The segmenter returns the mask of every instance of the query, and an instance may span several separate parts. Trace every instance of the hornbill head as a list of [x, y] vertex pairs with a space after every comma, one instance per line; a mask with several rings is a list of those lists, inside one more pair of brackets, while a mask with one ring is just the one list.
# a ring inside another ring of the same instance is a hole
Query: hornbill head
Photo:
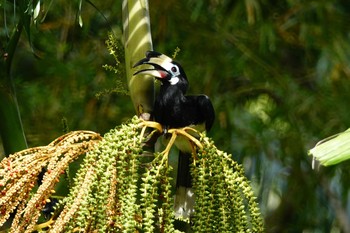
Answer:
[[183, 69], [180, 64], [174, 61], [166, 55], [153, 51], [147, 51], [145, 58], [137, 62], [133, 67], [134, 68], [141, 65], [150, 65], [154, 68], [146, 68], [138, 71], [133, 75], [143, 74], [147, 74], [153, 76], [161, 81], [162, 85], [167, 85], [175, 86], [183, 90], [183, 92], [186, 92], [188, 87], [188, 83], [186, 75]]

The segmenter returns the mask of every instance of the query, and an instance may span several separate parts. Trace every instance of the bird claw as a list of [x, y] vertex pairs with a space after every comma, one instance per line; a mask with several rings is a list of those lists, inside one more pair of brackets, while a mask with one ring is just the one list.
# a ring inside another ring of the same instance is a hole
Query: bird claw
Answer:
[[[162, 152], [162, 154], [167, 155], [168, 155], [171, 148], [175, 142], [176, 139], [178, 135], [182, 135], [183, 136], [189, 140], [189, 142], [194, 144], [199, 148], [203, 148], [202, 143], [195, 137], [201, 135], [200, 132], [193, 128], [188, 126], [187, 127], [179, 128], [174, 128], [168, 129], [167, 127], [163, 127], [160, 123], [153, 121], [145, 121], [143, 120], [139, 125], [140, 129], [142, 127], [141, 133], [140, 136], [140, 140], [142, 140], [145, 134], [146, 129], [148, 128], [152, 128], [161, 133], [166, 134], [171, 134], [171, 137], [166, 147]], [[152, 131], [151, 135], [154, 133]]]
[[143, 120], [141, 121], [143, 122], [139, 123], [139, 127], [140, 127], [144, 128], [142, 130], [147, 128], [147, 127], [156, 129], [157, 130], [160, 132], [163, 132], [163, 128], [161, 124], [157, 122], [153, 121], [147, 121]]
[[[163, 129], [162, 125], [157, 122], [153, 121], [148, 121], [142, 120], [142, 122], [138, 124], [139, 128], [142, 128], [140, 135], [140, 141], [142, 141], [145, 135], [145, 132], [147, 128], [152, 128], [161, 133], [162, 131], [163, 133]], [[155, 134], [154, 133], [154, 131], [149, 134], [151, 135]]]
[[171, 129], [170, 128], [169, 133], [178, 135], [179, 134], [185, 137], [195, 144], [198, 148], [203, 148], [202, 144], [194, 135], [187, 131], [191, 131], [198, 135], [199, 136], [200, 136], [200, 132], [199, 132], [195, 129], [191, 127], [185, 127], [183, 128], [175, 129]]
[[43, 229], [48, 228], [50, 228], [53, 224], [55, 221], [52, 216], [49, 220], [43, 223], [37, 225], [36, 224], [34, 228], [36, 232], [37, 231], [43, 231]]
[[[181, 135], [188, 139], [189, 141], [192, 145], [194, 144], [199, 148], [203, 148], [203, 147], [200, 141], [194, 136], [187, 132], [187, 131], [191, 131], [196, 133], [199, 137], [200, 133], [197, 130], [192, 128], [193, 127], [186, 127], [182, 128], [173, 128], [168, 130], [168, 133], [171, 134], [171, 137], [165, 149], [162, 153], [165, 154], [169, 154], [169, 152], [175, 141], [178, 135]], [[191, 147], [193, 147], [192, 150], [194, 153], [194, 146]]]

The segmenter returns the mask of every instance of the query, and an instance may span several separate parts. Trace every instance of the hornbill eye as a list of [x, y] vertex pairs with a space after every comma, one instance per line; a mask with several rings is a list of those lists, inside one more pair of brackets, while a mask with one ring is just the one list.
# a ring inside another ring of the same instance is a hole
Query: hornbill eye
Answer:
[[171, 63], [168, 64], [172, 66], [168, 67], [168, 70], [165, 65], [165, 69], [167, 69], [169, 73], [171, 73], [172, 76], [176, 76], [175, 77], [180, 75], [180, 71], [179, 67], [175, 64]]

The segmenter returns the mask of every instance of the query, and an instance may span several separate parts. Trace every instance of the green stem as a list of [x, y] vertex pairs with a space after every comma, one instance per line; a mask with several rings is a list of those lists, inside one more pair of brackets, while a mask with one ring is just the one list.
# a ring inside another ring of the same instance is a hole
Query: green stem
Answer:
[[27, 148], [27, 144], [23, 129], [17, 102], [13, 81], [11, 77], [11, 66], [14, 54], [23, 28], [23, 22], [24, 21], [20, 20], [10, 39], [10, 40], [1, 59], [0, 70], [1, 77], [0, 82], [0, 137], [1, 137], [5, 153], [7, 155]]
[[123, 20], [124, 30], [125, 52], [126, 70], [128, 85], [132, 101], [138, 116], [142, 116], [142, 119], [149, 120], [153, 109], [154, 97], [154, 81], [153, 77], [141, 76], [134, 77], [133, 74], [134, 70], [132, 68], [134, 64], [145, 56], [145, 52], [153, 49], [152, 43], [149, 12], [148, 5], [148, 0], [123, 0]]

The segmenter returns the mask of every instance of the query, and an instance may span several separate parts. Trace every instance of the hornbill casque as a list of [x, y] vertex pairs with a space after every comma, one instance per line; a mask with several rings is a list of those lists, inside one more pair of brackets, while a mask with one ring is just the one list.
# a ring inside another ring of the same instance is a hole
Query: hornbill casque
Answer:
[[[209, 131], [213, 124], [215, 116], [214, 108], [208, 96], [204, 95], [186, 95], [189, 85], [187, 77], [181, 65], [167, 56], [163, 54], [153, 51], [148, 51], [145, 58], [136, 63], [134, 67], [142, 65], [147, 65], [149, 67], [138, 71], [133, 75], [144, 74], [150, 75], [160, 80], [161, 84], [159, 92], [155, 100], [153, 112], [154, 120], [162, 125], [165, 135], [168, 129], [177, 128], [181, 128], [189, 126], [194, 128], [199, 131]], [[174, 203], [176, 217], [181, 216], [187, 218], [193, 213], [194, 199], [195, 198], [191, 187], [191, 180], [190, 169], [192, 146], [187, 140], [176, 139], [175, 145], [177, 146], [180, 152], [179, 157], [176, 185], [175, 204]]]

